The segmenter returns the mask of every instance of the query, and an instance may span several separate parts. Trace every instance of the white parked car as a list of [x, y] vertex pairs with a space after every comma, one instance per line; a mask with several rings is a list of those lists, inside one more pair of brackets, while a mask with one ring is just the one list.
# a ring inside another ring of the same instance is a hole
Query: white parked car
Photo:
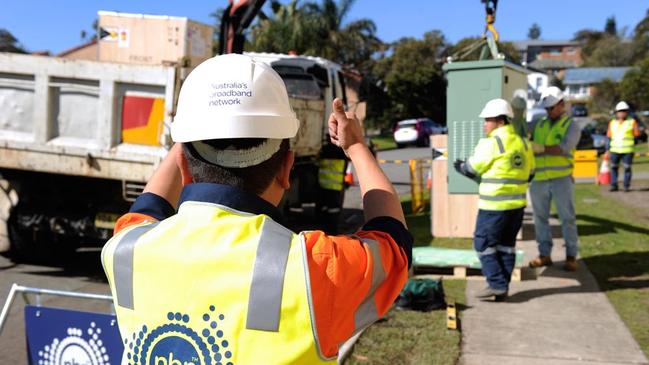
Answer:
[[416, 119], [410, 119], [397, 122], [395, 125], [393, 134], [395, 142], [399, 148], [409, 144], [415, 144], [419, 146], [430, 146], [430, 135], [447, 133], [447, 127], [428, 118], [418, 118]]

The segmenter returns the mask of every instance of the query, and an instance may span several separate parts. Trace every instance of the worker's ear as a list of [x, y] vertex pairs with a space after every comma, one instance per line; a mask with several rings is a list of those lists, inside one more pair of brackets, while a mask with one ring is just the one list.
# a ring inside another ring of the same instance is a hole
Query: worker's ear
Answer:
[[288, 190], [290, 187], [290, 175], [294, 162], [294, 156], [295, 156], [293, 151], [287, 150], [283, 158], [283, 162], [281, 166], [280, 170], [276, 178], [278, 183], [284, 190]]
[[176, 150], [176, 162], [180, 171], [182, 183], [183, 186], [193, 183], [193, 179], [191, 174], [189, 170], [188, 163], [183, 150], [182, 146], [179, 142], [179, 146]]

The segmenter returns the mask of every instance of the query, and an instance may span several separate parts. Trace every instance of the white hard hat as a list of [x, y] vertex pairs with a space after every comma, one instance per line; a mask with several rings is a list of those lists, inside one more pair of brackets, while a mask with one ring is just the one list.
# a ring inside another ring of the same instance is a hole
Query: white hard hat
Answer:
[[630, 109], [629, 105], [624, 101], [620, 101], [620, 102], [616, 104], [615, 109], [616, 112], [625, 110], [625, 111]]
[[548, 108], [552, 107], [558, 103], [565, 98], [565, 96], [562, 90], [555, 86], [550, 86], [543, 91], [541, 95], [541, 108]]
[[493, 99], [486, 103], [486, 104], [479, 116], [479, 117], [484, 118], [492, 118], [504, 115], [510, 118], [513, 118], [513, 113], [512, 109], [510, 105], [506, 100], [502, 99]]
[[[178, 99], [177, 112], [171, 127], [171, 137], [176, 142], [191, 143], [197, 152], [209, 162], [226, 167], [246, 167], [261, 163], [271, 157], [279, 148], [282, 139], [291, 138], [297, 134], [300, 123], [290, 105], [285, 85], [282, 79], [271, 67], [248, 56], [237, 54], [228, 54], [214, 57], [203, 62], [190, 73], [182, 85]], [[200, 141], [235, 138], [256, 138], [269, 139], [266, 143], [249, 150], [238, 151], [229, 149], [217, 150]]]

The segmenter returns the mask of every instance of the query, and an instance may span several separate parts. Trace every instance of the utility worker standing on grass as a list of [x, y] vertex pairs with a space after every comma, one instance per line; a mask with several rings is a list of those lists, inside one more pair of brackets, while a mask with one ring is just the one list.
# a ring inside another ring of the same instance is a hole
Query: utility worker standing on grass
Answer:
[[632, 175], [632, 166], [634, 154], [634, 145], [635, 137], [640, 137], [640, 132], [637, 121], [629, 116], [629, 105], [624, 101], [620, 101], [615, 108], [616, 118], [611, 120], [608, 127], [607, 135], [609, 138], [609, 151], [611, 163], [611, 185], [610, 192], [618, 191], [618, 172], [620, 161], [624, 169], [624, 178], [623, 183], [625, 192], [629, 192]]
[[454, 165], [458, 172], [479, 182], [479, 209], [474, 237], [474, 247], [479, 257], [488, 286], [478, 294], [478, 298], [489, 298], [494, 297], [497, 302], [507, 298], [509, 284], [516, 260], [515, 250], [516, 236], [522, 224], [523, 213], [527, 200], [526, 195], [528, 184], [534, 174], [534, 159], [530, 144], [517, 134], [510, 122], [514, 115], [511, 107], [505, 99], [494, 99], [487, 103], [479, 116], [485, 119], [484, 132], [487, 137], [479, 141], [472, 156], [466, 162], [458, 160]]
[[563, 236], [566, 247], [566, 258], [564, 269], [568, 271], [577, 271], [578, 240], [574, 199], [574, 181], [572, 176], [574, 165], [574, 152], [581, 136], [581, 127], [565, 114], [565, 95], [558, 87], [550, 86], [541, 94], [541, 106], [547, 110], [547, 116], [538, 122], [531, 129], [536, 165], [535, 177], [530, 186], [530, 194], [534, 213], [535, 233], [539, 251], [539, 256], [531, 261], [529, 265], [534, 268], [553, 265], [551, 254], [553, 245], [551, 228], [549, 222], [551, 201], [554, 201], [561, 223]]
[[283, 81], [273, 69], [246, 56], [231, 54], [208, 59], [191, 72], [181, 88], [175, 120], [170, 127], [175, 144], [130, 210], [116, 222], [115, 235], [102, 250], [102, 261], [114, 299], [119, 328], [125, 347], [122, 364], [138, 363], [171, 365], [204, 364], [302, 364], [333, 363], [343, 342], [384, 315], [397, 297], [407, 278], [411, 257], [412, 236], [408, 233], [398, 196], [364, 143], [359, 122], [352, 113], [345, 113], [340, 99], [335, 99], [328, 125], [332, 141], [344, 151], [355, 165], [364, 202], [365, 225], [352, 236], [329, 236], [320, 231], [294, 233], [284, 226], [277, 207], [288, 185], [294, 158], [288, 140], [296, 135], [300, 124], [290, 106]]

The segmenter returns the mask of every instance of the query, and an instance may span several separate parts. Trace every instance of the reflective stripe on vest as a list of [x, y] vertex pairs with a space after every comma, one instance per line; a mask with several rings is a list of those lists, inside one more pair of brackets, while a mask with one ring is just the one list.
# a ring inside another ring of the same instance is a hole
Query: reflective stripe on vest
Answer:
[[246, 329], [252, 329], [270, 331], [278, 331], [279, 327], [281, 301], [287, 262], [292, 238], [291, 234], [282, 227], [267, 219], [263, 227], [255, 259], [249, 297], [246, 325]]
[[113, 258], [113, 262], [118, 262], [119, 264], [113, 266], [113, 276], [116, 283], [120, 283], [116, 287], [116, 304], [125, 308], [134, 309], [133, 290], [133, 259], [134, 247], [138, 239], [157, 225], [159, 223], [146, 223], [148, 224], [138, 226], [127, 232], [124, 236], [118, 243], [114, 251]]
[[365, 298], [365, 299], [358, 308], [355, 314], [354, 319], [355, 325], [354, 334], [359, 332], [379, 319], [379, 315], [374, 300], [374, 295], [380, 284], [385, 280], [386, 274], [383, 267], [381, 256], [377, 241], [369, 239], [361, 239], [363, 244], [367, 246], [372, 257], [373, 266], [372, 271], [372, 283], [370, 289]]
[[321, 159], [319, 162], [318, 178], [319, 184], [322, 188], [330, 190], [341, 191], [344, 186], [343, 184], [345, 172], [345, 160], [339, 159]]
[[491, 134], [496, 146], [493, 150], [494, 156], [488, 170], [482, 174], [479, 189], [479, 208], [485, 210], [507, 210], [520, 208], [526, 206], [526, 192], [533, 162], [532, 151], [527, 146], [523, 138], [516, 134], [514, 128], [510, 125], [505, 125], [494, 130]]
[[610, 151], [616, 153], [624, 154], [625, 153], [632, 153], [634, 150], [634, 138], [633, 131], [634, 119], [627, 119], [622, 122], [615, 120], [610, 120], [611, 132]]
[[226, 207], [210, 203], [184, 202], [177, 214], [159, 223], [128, 228], [109, 241], [102, 252], [102, 260], [116, 303], [115, 309], [125, 350], [122, 362], [151, 363], [173, 358], [181, 363], [207, 364], [212, 363], [257, 364], [268, 363], [271, 355], [273, 363], [307, 364], [328, 363], [336, 359], [326, 359], [320, 352], [313, 309], [305, 244], [303, 237], [292, 232], [265, 216], [238, 212]]
[[[540, 154], [535, 156], [536, 166], [534, 181], [541, 181], [563, 177], [572, 175], [574, 163], [573, 152], [566, 155], [556, 155]], [[547, 117], [541, 120], [534, 129], [533, 134], [533, 141], [544, 146], [555, 146], [560, 145], [572, 123], [572, 119], [565, 115], [553, 124]]]

